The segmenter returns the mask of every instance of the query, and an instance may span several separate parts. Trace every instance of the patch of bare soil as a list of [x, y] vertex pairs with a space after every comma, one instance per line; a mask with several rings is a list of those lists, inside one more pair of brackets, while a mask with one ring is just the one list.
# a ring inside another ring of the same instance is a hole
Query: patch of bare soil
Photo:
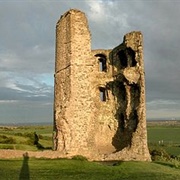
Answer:
[[48, 150], [44, 151], [32, 151], [16, 150], [7, 150], [1, 149], [0, 152], [0, 159], [5, 159], [20, 158], [24, 156], [26, 154], [27, 156], [27, 153], [29, 157], [42, 158], [48, 158], [53, 159], [58, 158], [62, 158], [66, 157], [67, 159], [67, 155], [61, 153], [57, 151]]

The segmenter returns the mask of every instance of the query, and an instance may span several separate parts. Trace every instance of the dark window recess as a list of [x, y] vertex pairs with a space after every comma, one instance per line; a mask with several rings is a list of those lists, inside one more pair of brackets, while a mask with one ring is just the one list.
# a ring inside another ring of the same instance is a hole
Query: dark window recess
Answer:
[[121, 66], [125, 68], [126, 67], [128, 66], [127, 62], [127, 58], [126, 54], [124, 50], [122, 50], [118, 52], [118, 56], [120, 60], [121, 64]]
[[102, 87], [99, 88], [100, 94], [100, 100], [102, 101], [106, 101], [106, 89]]
[[107, 59], [105, 55], [103, 54], [97, 54], [94, 56], [98, 57], [99, 65], [99, 71], [104, 72], [108, 71], [107, 70]]
[[129, 66], [132, 67], [136, 66], [137, 63], [135, 59], [135, 53], [131, 48], [127, 48], [127, 52], [128, 56]]
[[106, 72], [107, 70], [106, 61], [107, 60], [103, 58], [99, 58], [99, 69], [102, 73], [102, 71]]
[[131, 48], [127, 48], [127, 49], [119, 51], [118, 54], [118, 55], [120, 62], [122, 68], [131, 67], [137, 66], [136, 65], [137, 63], [135, 59], [135, 53]]

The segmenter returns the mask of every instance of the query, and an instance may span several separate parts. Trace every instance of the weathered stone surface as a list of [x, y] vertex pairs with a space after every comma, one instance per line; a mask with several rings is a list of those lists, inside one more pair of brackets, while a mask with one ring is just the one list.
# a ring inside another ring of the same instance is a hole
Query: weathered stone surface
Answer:
[[54, 149], [63, 154], [74, 155], [81, 154], [95, 160], [138, 160], [149, 161], [150, 157], [147, 145], [146, 119], [145, 104], [145, 82], [144, 73], [143, 50], [143, 38], [141, 32], [132, 32], [125, 35], [123, 43], [113, 49], [109, 50], [100, 49], [96, 50], [91, 50], [91, 39], [87, 21], [85, 14], [78, 10], [72, 9], [64, 14], [57, 23], [56, 28], [56, 54], [55, 77], [54, 120]]

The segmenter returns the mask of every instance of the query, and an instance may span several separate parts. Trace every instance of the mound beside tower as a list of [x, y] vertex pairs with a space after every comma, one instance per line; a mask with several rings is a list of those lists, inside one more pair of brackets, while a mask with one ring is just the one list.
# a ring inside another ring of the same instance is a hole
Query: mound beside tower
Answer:
[[143, 38], [141, 32], [131, 32], [125, 35], [123, 43], [111, 50], [97, 49], [99, 50], [91, 50], [91, 38], [87, 20], [85, 14], [79, 10], [71, 9], [63, 15], [57, 23], [56, 28], [56, 53], [55, 76], [54, 109], [54, 150], [57, 150], [64, 154], [73, 155], [83, 155], [96, 160], [150, 160], [147, 144], [146, 118], [145, 105], [145, 82], [144, 73], [143, 50]]

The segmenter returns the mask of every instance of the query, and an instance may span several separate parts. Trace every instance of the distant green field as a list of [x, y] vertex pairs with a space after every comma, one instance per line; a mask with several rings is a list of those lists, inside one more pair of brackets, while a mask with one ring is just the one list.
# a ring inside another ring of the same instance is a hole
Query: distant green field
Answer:
[[[4, 127], [0, 127], [0, 149], [16, 149], [27, 150], [31, 150], [35, 151], [38, 150], [35, 146], [30, 143], [29, 144], [29, 139], [28, 135], [33, 133], [36, 132], [40, 138], [39, 142], [44, 148], [45, 149], [51, 149], [52, 147], [52, 133], [53, 129], [52, 126], [49, 126], [45, 125], [43, 126], [30, 126]], [[180, 156], [180, 126], [162, 125], [155, 124], [155, 125], [147, 127], [148, 137], [148, 144], [150, 149], [157, 148], [162, 148], [166, 150], [170, 155], [173, 155]], [[9, 142], [4, 140], [4, 138], [8, 138]]]
[[148, 127], [148, 141], [149, 147], [163, 148], [164, 149], [171, 155], [173, 155], [180, 156], [180, 126], [156, 126], [152, 127]]
[[52, 126], [23, 126], [11, 127], [5, 126], [7, 127], [0, 127], [0, 149], [15, 149], [20, 150], [18, 149], [25, 150], [37, 150], [37, 147], [33, 145], [33, 144], [32, 140], [34, 136], [34, 131], [39, 137], [39, 142], [45, 150], [46, 149], [51, 149], [52, 147]]

